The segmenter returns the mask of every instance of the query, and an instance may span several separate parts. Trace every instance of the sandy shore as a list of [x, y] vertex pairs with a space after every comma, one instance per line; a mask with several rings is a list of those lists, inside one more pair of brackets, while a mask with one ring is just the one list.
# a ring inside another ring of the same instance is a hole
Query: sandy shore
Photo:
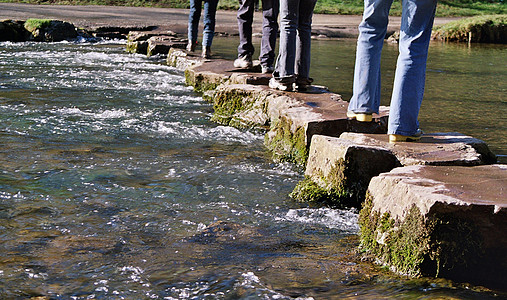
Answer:
[[[30, 18], [51, 18], [70, 22], [80, 27], [93, 29], [98, 27], [109, 26], [127, 27], [148, 26], [158, 26], [162, 28], [167, 28], [182, 34], [186, 32], [188, 16], [188, 9], [180, 9], [139, 7], [95, 6], [45, 5], [37, 5], [14, 3], [0, 3], [0, 20], [6, 19], [23, 20]], [[361, 20], [361, 16], [341, 15], [331, 15], [315, 14], [313, 20], [313, 30], [314, 34], [332, 37], [357, 37], [357, 27]], [[238, 32], [235, 11], [217, 11], [216, 32], [234, 35]], [[390, 17], [389, 31], [399, 30], [400, 25], [400, 17]], [[255, 13], [254, 32], [261, 32], [261, 13]], [[437, 18], [434, 24], [442, 24], [454, 19], [452, 18]]]

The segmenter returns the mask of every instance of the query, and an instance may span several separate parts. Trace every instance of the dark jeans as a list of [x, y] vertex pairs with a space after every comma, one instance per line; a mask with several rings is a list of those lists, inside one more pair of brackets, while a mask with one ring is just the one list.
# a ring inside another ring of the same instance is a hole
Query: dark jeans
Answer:
[[[272, 66], [274, 62], [275, 56], [274, 50], [278, 33], [278, 24], [277, 20], [279, 11], [279, 0], [262, 0], [263, 22], [261, 46], [261, 49], [259, 58], [262, 66]], [[240, 7], [237, 13], [238, 26], [240, 38], [240, 43], [238, 47], [238, 57], [246, 55], [252, 56], [254, 52], [254, 47], [252, 43], [252, 27], [255, 5], [258, 0], [240, 0]]]
[[300, 77], [305, 78], [309, 78], [309, 74], [311, 54], [311, 27], [314, 8], [317, 0], [280, 0], [280, 37], [279, 54], [277, 60], [275, 69], [278, 79]]
[[203, 37], [203, 41], [202, 43], [203, 47], [211, 47], [215, 29], [215, 19], [218, 0], [190, 0], [190, 9], [188, 25], [188, 36], [189, 42], [195, 43], [197, 40], [199, 20], [200, 18], [202, 7], [204, 1], [204, 13], [203, 20], [204, 24]]

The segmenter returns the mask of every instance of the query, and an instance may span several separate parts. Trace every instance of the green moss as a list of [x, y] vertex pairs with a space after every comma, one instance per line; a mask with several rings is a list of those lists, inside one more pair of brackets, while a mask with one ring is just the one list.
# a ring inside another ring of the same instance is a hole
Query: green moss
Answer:
[[221, 83], [209, 82], [200, 74], [195, 75], [194, 76], [192, 71], [186, 68], [185, 73], [186, 84], [190, 86], [193, 86], [195, 91], [201, 93], [202, 93], [206, 91], [217, 89], [215, 88]]
[[37, 19], [31, 18], [33, 19], [27, 19], [24, 25], [25, 29], [31, 32], [32, 32], [38, 29], [43, 29], [49, 27], [52, 20], [50, 19]]
[[303, 181], [299, 182], [289, 196], [295, 200], [301, 202], [313, 202], [320, 203], [335, 207], [339, 207], [343, 206], [343, 199], [348, 197], [348, 193], [343, 189], [338, 188], [334, 188], [326, 189], [321, 187], [310, 178], [306, 177]]
[[351, 171], [347, 166], [351, 165], [340, 158], [330, 170], [327, 176], [320, 175], [314, 176], [315, 180], [309, 177], [298, 183], [293, 191], [290, 195], [293, 199], [303, 202], [316, 202], [321, 203], [335, 207], [359, 207], [364, 199], [364, 188], [358, 189], [357, 183]]
[[428, 218], [424, 217], [416, 206], [412, 206], [404, 220], [398, 224], [387, 212], [381, 216], [379, 212], [373, 210], [372, 197], [368, 194], [359, 215], [361, 249], [392, 268], [397, 272], [411, 276], [446, 276], [459, 273], [480, 263], [480, 259], [482, 255], [482, 243], [476, 227], [472, 222], [463, 218], [459, 218], [454, 214], [435, 214]]
[[265, 145], [272, 152], [274, 160], [292, 162], [302, 166], [305, 165], [308, 155], [308, 149], [306, 143], [306, 133], [305, 128], [299, 127], [294, 133], [292, 130], [291, 121], [284, 117], [282, 117], [271, 124], [271, 131], [265, 138]]
[[222, 92], [215, 95], [213, 100], [214, 104], [214, 114], [212, 120], [221, 124], [230, 125], [232, 119], [235, 113], [247, 108], [244, 105], [244, 99], [248, 96], [239, 91], [231, 91], [226, 93]]
[[503, 43], [506, 43], [507, 35], [507, 15], [485, 15], [462, 19], [454, 21], [435, 27], [432, 34], [434, 38], [448, 41], [471, 42]]

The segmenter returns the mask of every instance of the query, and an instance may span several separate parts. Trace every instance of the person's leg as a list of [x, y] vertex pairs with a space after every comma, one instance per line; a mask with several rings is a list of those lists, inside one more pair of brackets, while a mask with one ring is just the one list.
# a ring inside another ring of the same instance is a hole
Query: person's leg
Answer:
[[359, 26], [359, 35], [357, 43], [355, 68], [353, 86], [353, 95], [347, 108], [351, 112], [369, 114], [378, 113], [380, 102], [380, 90], [381, 80], [380, 71], [381, 53], [387, 29], [389, 11], [393, 0], [365, 0], [365, 5], [362, 22]]
[[262, 67], [268, 69], [273, 67], [274, 60], [275, 56], [275, 51], [276, 41], [278, 33], [278, 26], [279, 0], [262, 0], [263, 21], [262, 38], [261, 43], [261, 47], [259, 59]]
[[201, 13], [201, 10], [202, 0], [190, 0], [190, 9], [188, 23], [188, 42], [189, 46], [186, 50], [192, 51], [195, 49], [195, 45], [197, 41], [198, 29], [199, 21]]
[[211, 47], [214, 35], [215, 29], [216, 10], [217, 8], [218, 0], [204, 0], [204, 14], [203, 21], [204, 25], [203, 36], [203, 47]]
[[279, 51], [275, 71], [275, 76], [278, 79], [291, 78], [295, 78], [295, 66], [296, 44], [296, 39], [299, 14], [299, 4], [300, 0], [280, 0], [280, 38]]
[[296, 54], [295, 61], [296, 63], [295, 72], [298, 78], [305, 79], [309, 79], [309, 75], [311, 55], [311, 28], [313, 13], [314, 8], [317, 0], [301, 0], [299, 7], [299, 17], [297, 34], [296, 45]]
[[240, 0], [240, 6], [237, 13], [238, 29], [239, 31], [240, 43], [238, 47], [238, 57], [242, 57], [246, 55], [251, 57], [254, 52], [254, 48], [252, 42], [252, 27], [255, 2], [254, 0]]
[[402, 24], [401, 24], [399, 48], [400, 53], [398, 58], [390, 109], [388, 129], [388, 134], [394, 134], [408, 136], [415, 135], [419, 127], [418, 116], [424, 92], [426, 65], [429, 45], [437, 1], [435, 0], [403, 0]]

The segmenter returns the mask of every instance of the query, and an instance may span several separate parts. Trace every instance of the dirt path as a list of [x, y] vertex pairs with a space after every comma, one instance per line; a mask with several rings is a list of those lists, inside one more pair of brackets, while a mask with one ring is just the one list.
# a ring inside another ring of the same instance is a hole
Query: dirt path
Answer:
[[[40, 5], [13, 3], [0, 3], [0, 20], [6, 19], [23, 20], [30, 18], [51, 18], [70, 22], [80, 27], [91, 28], [106, 26], [131, 27], [140, 26], [158, 26], [162, 28], [168, 28], [182, 34], [186, 32], [188, 16], [188, 10], [182, 9], [138, 7], [94, 6]], [[313, 20], [313, 33], [332, 37], [357, 37], [357, 27], [361, 20], [361, 16], [339, 15], [329, 15], [315, 14]], [[217, 16], [216, 31], [231, 34], [237, 34], [236, 12], [232, 11], [225, 11], [219, 10]], [[399, 30], [400, 17], [391, 17], [390, 20], [389, 31]], [[261, 13], [255, 13], [254, 32], [261, 32]], [[441, 24], [452, 20], [452, 18], [437, 18], [434, 24]]]

